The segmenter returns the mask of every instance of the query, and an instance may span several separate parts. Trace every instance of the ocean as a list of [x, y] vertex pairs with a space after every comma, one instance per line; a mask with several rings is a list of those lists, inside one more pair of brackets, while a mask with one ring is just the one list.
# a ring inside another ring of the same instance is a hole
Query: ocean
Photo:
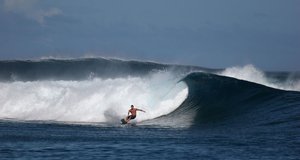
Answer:
[[[128, 61], [116, 59], [93, 58], [75, 59], [12, 60], [6, 61], [0, 61], [0, 159], [132, 159], [236, 159], [272, 159], [295, 160], [300, 158], [300, 72], [264, 72], [251, 65], [221, 69], [212, 69], [195, 66], [189, 66], [137, 61]], [[130, 124], [122, 125], [119, 121], [127, 115], [130, 105], [134, 105], [138, 108], [143, 109], [146, 113], [138, 112], [136, 119], [132, 120]]]

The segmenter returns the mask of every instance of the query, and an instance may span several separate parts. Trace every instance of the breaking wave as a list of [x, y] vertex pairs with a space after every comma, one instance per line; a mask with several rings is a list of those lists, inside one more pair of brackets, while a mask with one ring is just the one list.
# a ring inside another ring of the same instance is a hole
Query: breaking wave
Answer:
[[211, 126], [217, 124], [224, 126], [233, 126], [246, 127], [276, 125], [294, 126], [299, 124], [300, 91], [299, 82], [299, 73], [263, 72], [251, 65], [229, 68], [222, 70], [216, 70], [199, 67], [161, 64], [148, 62], [128, 61], [98, 58], [92, 59], [56, 60], [52, 59], [36, 61], [0, 61], [0, 119], [32, 120], [47, 121], [82, 122], [118, 123], [121, 118], [125, 117], [131, 104], [146, 111], [146, 113], [139, 113], [137, 120], [142, 125], [154, 125], [180, 127], [201, 126]]

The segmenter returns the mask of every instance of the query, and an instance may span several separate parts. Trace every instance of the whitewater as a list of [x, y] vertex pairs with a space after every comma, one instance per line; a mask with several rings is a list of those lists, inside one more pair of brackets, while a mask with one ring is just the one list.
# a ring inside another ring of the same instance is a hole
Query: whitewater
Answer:
[[130, 77], [111, 79], [106, 79], [94, 78], [89, 80], [77, 81], [47, 81], [38, 81], [20, 82], [20, 81], [0, 83], [1, 90], [0, 93], [1, 98], [0, 101], [1, 106], [0, 111], [0, 118], [12, 118], [22, 120], [46, 120], [72, 122], [119, 122], [119, 120], [127, 115], [128, 108], [132, 104], [147, 111], [147, 114], [141, 115], [139, 121], [155, 118], [169, 113], [180, 105], [186, 97], [188, 92], [185, 84], [181, 82], [177, 83], [178, 79], [174, 77], [168, 72], [159, 72], [143, 77]]

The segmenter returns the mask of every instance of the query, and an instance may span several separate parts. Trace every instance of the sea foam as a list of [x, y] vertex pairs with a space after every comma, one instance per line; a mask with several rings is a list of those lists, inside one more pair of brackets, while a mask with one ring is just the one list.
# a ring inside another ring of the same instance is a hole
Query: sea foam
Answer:
[[291, 78], [289, 78], [283, 81], [279, 81], [273, 78], [269, 78], [265, 73], [254, 66], [252, 65], [245, 65], [247, 66], [237, 67], [231, 67], [227, 68], [223, 71], [218, 73], [220, 75], [230, 77], [255, 83], [264, 85], [269, 87], [283, 90], [300, 91], [300, 80]]

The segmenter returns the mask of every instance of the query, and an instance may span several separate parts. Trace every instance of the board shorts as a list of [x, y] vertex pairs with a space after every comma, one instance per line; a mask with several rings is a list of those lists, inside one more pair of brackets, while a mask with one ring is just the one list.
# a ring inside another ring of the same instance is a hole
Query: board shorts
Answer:
[[135, 119], [136, 117], [136, 115], [130, 115], [126, 118], [129, 119]]

